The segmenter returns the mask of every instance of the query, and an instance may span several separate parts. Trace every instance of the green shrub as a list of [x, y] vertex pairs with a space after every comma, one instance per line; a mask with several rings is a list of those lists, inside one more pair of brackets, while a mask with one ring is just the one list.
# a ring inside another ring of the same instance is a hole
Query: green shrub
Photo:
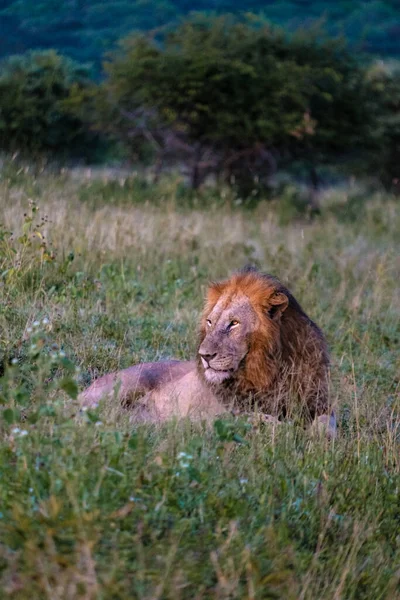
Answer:
[[376, 117], [377, 126], [375, 132], [375, 138], [377, 150], [374, 154], [371, 163], [371, 170], [377, 174], [384, 185], [400, 194], [400, 64], [397, 62], [384, 64], [381, 61], [372, 65], [368, 74], [375, 96], [380, 100], [375, 108], [377, 112]]
[[29, 52], [24, 55], [11, 56], [0, 64], [0, 149], [34, 154], [52, 151], [65, 155], [75, 151], [88, 141], [88, 134], [79, 118], [70, 114], [63, 105], [73, 89], [75, 91], [88, 85], [87, 69], [51, 50], [40, 52]]

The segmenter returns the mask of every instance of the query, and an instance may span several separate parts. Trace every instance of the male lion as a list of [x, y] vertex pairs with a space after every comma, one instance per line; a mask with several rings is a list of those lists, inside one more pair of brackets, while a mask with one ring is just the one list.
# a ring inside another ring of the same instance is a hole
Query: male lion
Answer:
[[84, 404], [91, 406], [104, 397], [118, 396], [120, 401], [133, 409], [135, 420], [158, 421], [175, 415], [184, 416], [209, 417], [230, 410], [237, 412], [255, 411], [259, 414], [277, 418], [301, 414], [306, 421], [316, 420], [327, 427], [329, 435], [335, 435], [336, 421], [330, 409], [328, 396], [329, 358], [325, 340], [320, 329], [305, 313], [293, 296], [276, 278], [252, 268], [248, 268], [233, 275], [229, 280], [210, 284], [200, 325], [200, 336], [197, 361], [165, 361], [139, 364], [114, 374], [105, 375], [94, 382], [81, 396]]

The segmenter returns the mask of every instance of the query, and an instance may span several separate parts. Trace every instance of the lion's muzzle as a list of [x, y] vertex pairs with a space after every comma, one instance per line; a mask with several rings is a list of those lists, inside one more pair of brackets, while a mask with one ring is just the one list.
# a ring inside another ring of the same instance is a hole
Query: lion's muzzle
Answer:
[[235, 369], [234, 361], [229, 357], [221, 356], [216, 353], [210, 354], [199, 352], [206, 379], [210, 382], [215, 383], [219, 383], [231, 376]]

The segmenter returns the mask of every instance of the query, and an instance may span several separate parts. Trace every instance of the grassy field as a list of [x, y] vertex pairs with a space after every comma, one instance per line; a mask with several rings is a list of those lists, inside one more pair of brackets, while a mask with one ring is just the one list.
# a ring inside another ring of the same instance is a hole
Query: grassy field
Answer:
[[[357, 189], [324, 194], [321, 214], [312, 221], [301, 215], [290, 194], [248, 209], [228, 190], [187, 198], [180, 185], [172, 180], [156, 188], [121, 177], [116, 180], [83, 173], [37, 174], [5, 165], [0, 184], [0, 351], [3, 368], [0, 384], [0, 597], [18, 599], [256, 599], [331, 600], [400, 598], [400, 451], [399, 352], [400, 332], [400, 207], [397, 200], [378, 193], [367, 196]], [[77, 386], [85, 386], [96, 375], [140, 361], [170, 357], [187, 358], [195, 354], [197, 322], [208, 280], [227, 276], [250, 261], [281, 278], [327, 335], [332, 354], [332, 393], [338, 408], [339, 437], [331, 443], [286, 422], [278, 427], [250, 425], [244, 418], [221, 417], [213, 426], [173, 421], [161, 427], [132, 425], [127, 414], [116, 406], [101, 406], [94, 412], [81, 412], [76, 398]]]

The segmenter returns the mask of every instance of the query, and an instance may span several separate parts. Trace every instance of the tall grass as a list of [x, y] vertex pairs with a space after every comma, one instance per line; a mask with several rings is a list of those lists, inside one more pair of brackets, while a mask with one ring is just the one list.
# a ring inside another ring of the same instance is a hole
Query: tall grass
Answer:
[[[248, 209], [228, 190], [199, 193], [185, 206], [185, 191], [173, 179], [155, 187], [125, 176], [117, 178], [21, 171], [6, 167], [0, 182], [0, 351], [4, 370], [0, 385], [0, 587], [3, 596], [17, 599], [134, 598], [219, 598], [367, 599], [400, 598], [399, 320], [400, 308], [400, 212], [397, 200], [380, 194], [333, 190], [324, 197], [321, 215], [311, 220], [294, 209], [288, 196]], [[332, 444], [288, 423], [276, 427], [250, 424], [245, 419], [221, 418], [211, 427], [186, 421], [136, 427], [118, 406], [102, 406], [94, 412], [82, 412], [76, 400], [77, 384], [84, 386], [96, 375], [141, 361], [170, 357], [187, 358], [195, 354], [198, 316], [208, 280], [226, 276], [251, 261], [287, 283], [306, 311], [325, 330], [332, 353], [332, 392], [339, 415], [339, 438]]]

